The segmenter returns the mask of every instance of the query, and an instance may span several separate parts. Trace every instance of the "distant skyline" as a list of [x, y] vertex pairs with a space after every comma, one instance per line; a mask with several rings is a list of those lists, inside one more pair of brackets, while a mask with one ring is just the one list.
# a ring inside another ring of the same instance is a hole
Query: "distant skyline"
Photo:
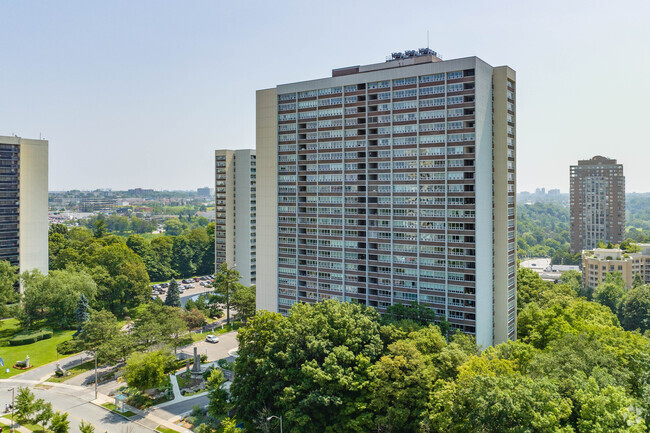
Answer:
[[650, 192], [647, 171], [650, 148], [645, 132], [650, 98], [650, 31], [650, 3], [641, 1], [451, 2], [411, 1], [243, 2], [120, 0], [109, 2], [57, 1], [0, 2], [0, 52], [4, 61], [0, 71], [0, 135], [17, 135], [28, 138], [44, 138], [50, 141], [50, 190], [111, 188], [124, 190], [136, 187], [187, 191], [214, 184], [214, 149], [255, 147], [255, 91], [283, 83], [327, 77], [333, 68], [380, 62], [392, 52], [425, 47], [428, 29], [431, 47], [447, 59], [476, 56], [493, 65], [508, 65], [517, 71], [518, 190], [534, 192], [537, 187], [569, 191], [569, 166], [599, 154], [623, 163], [627, 192]]

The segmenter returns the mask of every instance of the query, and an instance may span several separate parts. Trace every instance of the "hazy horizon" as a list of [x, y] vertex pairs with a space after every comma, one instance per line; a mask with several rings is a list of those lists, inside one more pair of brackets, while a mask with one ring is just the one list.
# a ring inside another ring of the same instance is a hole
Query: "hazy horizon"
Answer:
[[477, 56], [494, 66], [506, 64], [517, 71], [517, 102], [518, 190], [534, 192], [538, 186], [568, 192], [570, 165], [599, 154], [623, 163], [627, 192], [648, 192], [646, 168], [650, 150], [643, 133], [650, 96], [650, 57], [646, 51], [650, 41], [650, 3], [638, 1], [606, 2], [445, 2], [335, 1], [315, 4], [295, 1], [224, 3], [203, 1], [75, 2], [1, 2], [0, 7], [0, 48], [6, 63], [0, 71], [0, 134], [50, 140], [50, 190], [110, 188], [116, 190], [138, 187], [160, 190], [190, 190], [205, 186], [214, 187], [214, 150], [221, 148], [255, 148], [255, 91], [279, 84], [328, 76], [333, 68], [384, 61], [389, 52], [425, 47], [427, 29], [430, 33], [430, 46], [448, 59]]

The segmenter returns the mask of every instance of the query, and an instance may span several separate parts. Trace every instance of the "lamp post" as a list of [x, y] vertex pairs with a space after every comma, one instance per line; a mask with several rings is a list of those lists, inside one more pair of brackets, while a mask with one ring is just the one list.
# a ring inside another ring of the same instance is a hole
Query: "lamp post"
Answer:
[[95, 375], [94, 388], [95, 400], [97, 400], [98, 391], [97, 390], [97, 382], [98, 378], [97, 369], [97, 351], [95, 351]]
[[15, 387], [11, 387], [13, 388], [9, 389], [12, 393], [11, 413], [11, 424], [10, 431], [13, 432], [14, 430], [14, 407], [15, 391]]
[[280, 433], [283, 433], [283, 427], [282, 420], [282, 416], [271, 416], [267, 418], [267, 422], [273, 419], [274, 418], [279, 419], [280, 423]]

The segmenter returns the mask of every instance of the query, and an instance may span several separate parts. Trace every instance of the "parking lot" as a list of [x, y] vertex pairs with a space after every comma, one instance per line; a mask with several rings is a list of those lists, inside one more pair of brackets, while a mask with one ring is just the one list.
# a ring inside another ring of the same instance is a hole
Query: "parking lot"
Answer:
[[[178, 280], [179, 288], [181, 291], [181, 304], [183, 307], [188, 300], [201, 294], [206, 294], [212, 292], [213, 288], [209, 286], [211, 279], [196, 281], [191, 281], [183, 279], [184, 280]], [[168, 288], [168, 287], [162, 289], [162, 293], [154, 291], [153, 296], [157, 296], [164, 302]], [[183, 281], [188, 281], [184, 283]]]

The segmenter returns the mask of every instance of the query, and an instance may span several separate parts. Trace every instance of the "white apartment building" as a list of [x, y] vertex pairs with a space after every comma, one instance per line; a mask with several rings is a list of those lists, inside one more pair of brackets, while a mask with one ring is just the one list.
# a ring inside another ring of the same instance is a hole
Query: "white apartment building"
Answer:
[[13, 136], [0, 136], [0, 260], [5, 260], [18, 267], [21, 273], [36, 269], [46, 274], [49, 268], [48, 241], [48, 141], [27, 139]]
[[229, 266], [234, 267], [241, 275], [241, 283], [248, 286], [256, 284], [256, 151], [251, 149], [240, 150], [215, 150], [215, 157], [215, 268], [219, 267], [221, 263], [227, 262]]
[[516, 296], [515, 71], [506, 66], [493, 67], [476, 57], [443, 61], [430, 49], [397, 53], [384, 63], [335, 69], [331, 77], [282, 85], [257, 92], [257, 148], [260, 178], [258, 271], [265, 277], [258, 282], [257, 308], [286, 313], [294, 302], [315, 302], [332, 298], [371, 306], [383, 313], [391, 304], [417, 302], [430, 308], [454, 328], [475, 336], [480, 345], [487, 346], [516, 338]]

